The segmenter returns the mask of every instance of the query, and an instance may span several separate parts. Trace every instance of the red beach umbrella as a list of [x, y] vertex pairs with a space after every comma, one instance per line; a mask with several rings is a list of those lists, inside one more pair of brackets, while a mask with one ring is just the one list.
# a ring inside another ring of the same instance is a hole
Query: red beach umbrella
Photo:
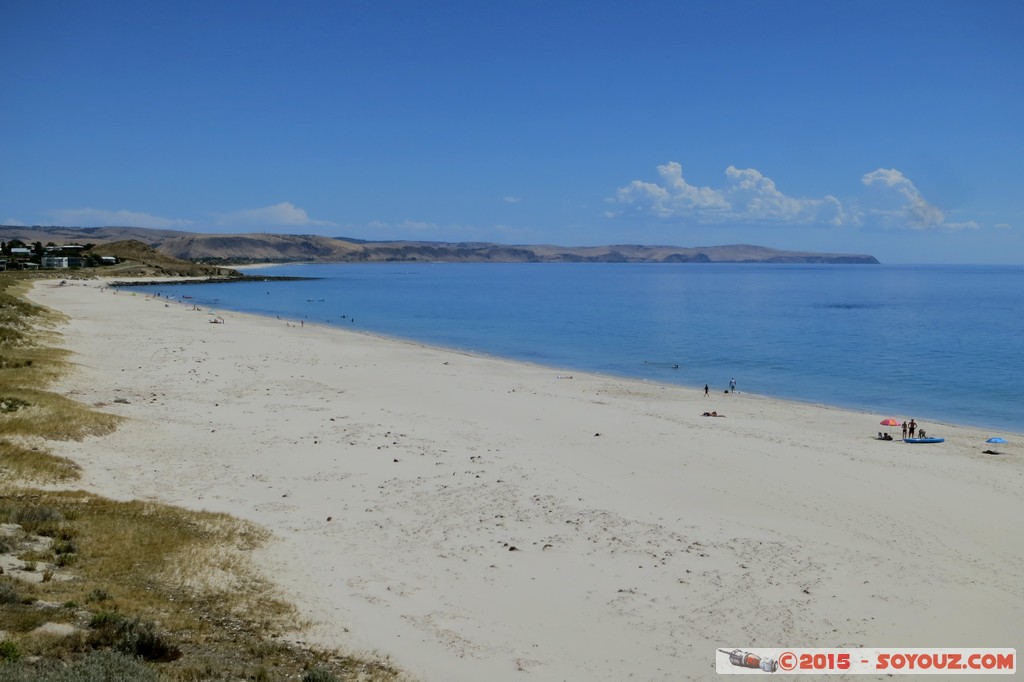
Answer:
[[889, 427], [899, 426], [903, 423], [901, 421], [894, 418], [885, 418], [880, 423], [881, 425]]

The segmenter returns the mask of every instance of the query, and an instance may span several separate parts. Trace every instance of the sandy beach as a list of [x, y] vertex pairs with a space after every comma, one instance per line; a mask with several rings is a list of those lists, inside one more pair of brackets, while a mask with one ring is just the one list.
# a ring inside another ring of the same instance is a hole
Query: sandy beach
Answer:
[[[184, 302], [104, 289], [100, 281], [36, 284], [29, 298], [71, 317], [60, 330], [78, 368], [56, 390], [128, 419], [112, 436], [49, 446], [84, 467], [80, 487], [118, 499], [143, 499], [232, 514], [268, 527], [275, 539], [254, 560], [315, 626], [302, 639], [350, 650], [378, 652], [424, 682], [681, 680], [713, 677], [715, 649], [753, 647], [1017, 647], [1024, 608], [1024, 437], [925, 421], [921, 425], [946, 443], [920, 446], [875, 440], [881, 418], [922, 416], [868, 414], [739, 394], [728, 395], [484, 358], [355, 332], [219, 311], [223, 324]], [[982, 454], [991, 435], [1007, 436], [1002, 456]]]

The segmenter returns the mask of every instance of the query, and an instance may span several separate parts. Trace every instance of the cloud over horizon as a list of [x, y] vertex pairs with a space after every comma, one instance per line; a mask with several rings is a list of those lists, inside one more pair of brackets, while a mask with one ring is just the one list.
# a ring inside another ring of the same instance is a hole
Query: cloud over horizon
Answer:
[[879, 169], [863, 175], [862, 183], [866, 186], [892, 190], [904, 199], [891, 208], [870, 208], [868, 212], [881, 218], [885, 223], [900, 226], [904, 224], [914, 229], [925, 229], [942, 226], [945, 220], [944, 212], [926, 201], [911, 181], [899, 171], [895, 169]]
[[611, 201], [623, 206], [623, 210], [607, 212], [608, 217], [628, 215], [649, 215], [660, 219], [690, 221], [699, 224], [743, 223], [757, 225], [817, 225], [837, 227], [871, 224], [886, 228], [906, 228], [920, 230], [941, 228], [949, 230], [980, 229], [975, 221], [946, 222], [946, 212], [927, 201], [909, 178], [896, 169], [877, 169], [861, 176], [861, 183], [870, 190], [861, 203], [851, 199], [844, 203], [831, 194], [818, 198], [800, 198], [789, 196], [780, 191], [773, 180], [754, 168], [741, 169], [731, 165], [726, 168], [724, 183], [718, 187], [696, 186], [687, 182], [683, 175], [681, 164], [673, 161], [656, 167], [661, 179], [657, 183], [636, 180], [618, 189]]
[[[682, 218], [705, 224], [731, 222], [809, 224], [814, 223], [840, 225], [850, 220], [839, 200], [830, 195], [817, 199], [804, 199], [787, 196], [778, 189], [774, 181], [753, 168], [741, 169], [731, 165], [725, 170], [726, 182], [721, 188], [701, 187], [688, 183], [683, 176], [681, 164], [673, 161], [656, 167], [662, 182], [655, 183], [636, 180], [617, 190], [614, 200], [633, 213], [648, 213], [663, 219]], [[614, 212], [610, 216], [622, 215]]]
[[264, 207], [240, 210], [224, 214], [218, 214], [216, 224], [222, 226], [253, 228], [287, 228], [317, 226], [337, 227], [337, 223], [310, 218], [306, 211], [289, 202], [280, 203]]
[[76, 209], [57, 209], [46, 212], [57, 224], [80, 227], [102, 227], [106, 226], [129, 227], [139, 227], [163, 229], [187, 227], [193, 224], [193, 220], [164, 218], [143, 212], [124, 210], [114, 210], [86, 208]]

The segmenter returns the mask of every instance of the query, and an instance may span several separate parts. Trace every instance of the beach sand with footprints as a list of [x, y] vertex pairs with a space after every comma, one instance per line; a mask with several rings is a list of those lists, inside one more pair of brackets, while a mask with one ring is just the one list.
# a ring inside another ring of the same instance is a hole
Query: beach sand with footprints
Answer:
[[1012, 441], [985, 455], [987, 431], [918, 420], [944, 444], [913, 445], [875, 440], [881, 416], [739, 394], [703, 396], [704, 391], [479, 357], [360, 333], [217, 310], [224, 324], [210, 324], [211, 312], [184, 303], [112, 290], [94, 281], [37, 282], [29, 298], [70, 316], [60, 331], [77, 367], [57, 390], [128, 419], [113, 435], [50, 447], [83, 466], [82, 488], [118, 499], [143, 499], [227, 513], [265, 525], [274, 537], [253, 559], [313, 624], [299, 639], [385, 655], [417, 678], [433, 682], [548, 680], [675, 680], [713, 676], [716, 649], [742, 647], [1015, 647], [1024, 605], [1024, 494], [1024, 451]]

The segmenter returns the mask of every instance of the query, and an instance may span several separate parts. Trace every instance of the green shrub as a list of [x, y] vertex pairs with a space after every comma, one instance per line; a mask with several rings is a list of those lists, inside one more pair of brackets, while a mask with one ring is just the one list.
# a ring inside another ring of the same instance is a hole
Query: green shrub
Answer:
[[165, 638], [151, 621], [143, 621], [138, 617], [128, 619], [114, 612], [104, 611], [96, 614], [90, 619], [90, 627], [94, 631], [90, 634], [89, 643], [96, 648], [110, 647], [122, 653], [149, 661], [174, 661], [182, 655], [180, 649]]
[[5, 580], [6, 581], [0, 582], [0, 604], [18, 604], [21, 600], [21, 595], [14, 585]]
[[75, 563], [77, 555], [75, 554], [69, 554], [63, 553], [57, 555], [54, 564], [59, 567], [65, 567], [73, 565]]
[[96, 630], [106, 630], [104, 629], [114, 630], [124, 618], [115, 612], [107, 611], [101, 611], [92, 615], [89, 623], [89, 627]]
[[16, 642], [9, 640], [0, 641], [0, 661], [14, 662], [19, 660], [21, 658], [22, 654], [20, 649]]
[[31, 403], [19, 398], [11, 396], [0, 396], [0, 413], [12, 413], [31, 406]]
[[308, 671], [308, 672], [303, 675], [300, 682], [340, 682], [339, 678], [327, 671], [319, 668]]
[[111, 595], [105, 590], [101, 588], [95, 588], [87, 595], [86, 600], [88, 602], [100, 602], [112, 599]]
[[138, 659], [117, 652], [105, 651], [97, 651], [78, 657], [69, 663], [65, 663], [51, 659], [29, 662], [23, 660], [0, 666], [0, 682], [157, 682], [158, 678], [157, 672]]
[[6, 511], [9, 522], [20, 525], [25, 532], [43, 535], [57, 535], [60, 531], [60, 523], [64, 520], [60, 512], [50, 506], [37, 505], [33, 506], [17, 507]]
[[150, 621], [142, 621], [137, 617], [121, 624], [118, 630], [119, 640], [115, 648], [123, 653], [139, 657], [148, 661], [174, 661], [182, 655], [180, 649], [165, 639], [163, 635], [157, 631], [155, 624]]
[[57, 555], [64, 554], [73, 554], [77, 552], [78, 548], [76, 544], [73, 540], [65, 539], [55, 539], [51, 547], [52, 551]]

